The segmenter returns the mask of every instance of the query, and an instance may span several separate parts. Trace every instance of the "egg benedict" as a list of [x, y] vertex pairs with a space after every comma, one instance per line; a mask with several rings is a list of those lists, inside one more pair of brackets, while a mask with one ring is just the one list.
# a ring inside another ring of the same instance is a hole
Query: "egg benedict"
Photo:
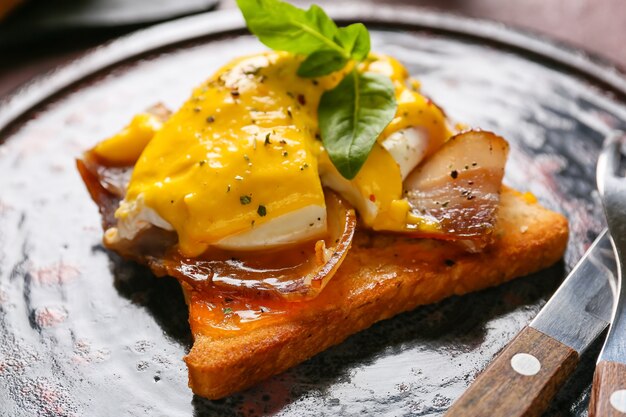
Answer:
[[[174, 237], [173, 251], [185, 258], [213, 259], [222, 251], [255, 253], [304, 246], [316, 248], [310, 256], [319, 260], [313, 269], [303, 275], [317, 275], [331, 258], [335, 260], [315, 291], [299, 289], [288, 294], [317, 295], [347, 253], [353, 231], [352, 206], [358, 214], [361, 228], [382, 232], [404, 233], [413, 237], [432, 237], [463, 241], [475, 251], [487, 245], [495, 215], [507, 149], [506, 141], [492, 134], [474, 131], [454, 136], [442, 111], [418, 91], [418, 85], [399, 62], [385, 55], [372, 55], [355, 70], [380, 74], [390, 78], [397, 104], [396, 114], [377, 139], [356, 177], [348, 179], [337, 170], [321, 140], [317, 113], [323, 93], [337, 86], [350, 68], [307, 81], [296, 74], [303, 58], [289, 53], [272, 51], [239, 58], [226, 65], [197, 88], [176, 113], [146, 112], [138, 115], [119, 133], [93, 147], [87, 158], [111, 166], [132, 167], [132, 175], [119, 196], [123, 197], [104, 235], [104, 244], [113, 249], [130, 248], [141, 234], [155, 228]], [[237, 283], [237, 287], [260, 287], [237, 279], [212, 276], [212, 282]], [[274, 279], [271, 288], [284, 296], [290, 279]], [[347, 243], [337, 257], [333, 240]], [[329, 211], [327, 199], [335, 200], [334, 209]], [[329, 223], [342, 222], [330, 232]]]
[[433, 101], [420, 93], [420, 84], [410, 77], [405, 67], [392, 57], [370, 52], [369, 34], [361, 23], [338, 28], [317, 5], [305, 11], [276, 0], [237, 0], [250, 30], [272, 50], [234, 59], [196, 87], [187, 101], [173, 113], [159, 104], [133, 117], [126, 128], [90, 149], [77, 162], [78, 169], [102, 215], [105, 247], [147, 266], [157, 275], [178, 278], [187, 301], [194, 345], [187, 358], [193, 392], [211, 398], [221, 398], [286, 369], [382, 319], [417, 306], [495, 285], [550, 265], [562, 255], [567, 239], [567, 220], [501, 185], [509, 144], [495, 133], [478, 130], [456, 131]]

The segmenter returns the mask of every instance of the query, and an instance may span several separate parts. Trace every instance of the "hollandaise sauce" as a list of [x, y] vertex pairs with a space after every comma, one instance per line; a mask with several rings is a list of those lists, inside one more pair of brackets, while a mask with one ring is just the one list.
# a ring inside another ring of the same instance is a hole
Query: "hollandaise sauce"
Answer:
[[410, 219], [409, 207], [402, 194], [403, 175], [398, 161], [385, 147], [385, 141], [395, 133], [408, 129], [419, 129], [428, 138], [422, 157], [439, 148], [450, 136], [444, 115], [439, 108], [417, 91], [417, 83], [409, 79], [406, 69], [391, 57], [372, 55], [357, 70], [381, 73], [390, 77], [394, 85], [398, 108], [396, 116], [384, 131], [358, 175], [351, 182], [342, 177], [331, 164], [320, 141], [317, 119], [317, 110], [321, 95], [336, 85], [350, 68], [314, 80], [297, 77], [297, 69], [303, 58], [282, 52], [267, 52], [233, 60], [194, 90], [190, 99], [162, 125], [145, 115], [138, 115], [124, 131], [93, 149], [107, 160], [135, 164], [125, 197], [116, 213], [118, 227], [107, 232], [107, 239], [131, 238], [140, 230], [151, 225], [175, 231], [178, 237], [178, 250], [186, 257], [198, 257], [211, 247], [247, 250], [255, 250], [321, 238], [328, 232], [323, 186], [333, 188], [357, 209], [365, 226], [378, 230], [403, 231]]

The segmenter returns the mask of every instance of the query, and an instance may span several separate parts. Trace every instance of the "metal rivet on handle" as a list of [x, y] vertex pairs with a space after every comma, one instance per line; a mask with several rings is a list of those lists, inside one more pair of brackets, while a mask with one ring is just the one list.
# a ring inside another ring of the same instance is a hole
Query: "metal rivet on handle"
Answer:
[[626, 389], [622, 389], [613, 392], [610, 397], [610, 403], [618, 412], [626, 413]]
[[519, 374], [526, 376], [532, 376], [538, 373], [541, 369], [541, 365], [538, 359], [534, 356], [530, 354], [524, 353], [518, 353], [512, 357], [510, 363], [513, 370]]

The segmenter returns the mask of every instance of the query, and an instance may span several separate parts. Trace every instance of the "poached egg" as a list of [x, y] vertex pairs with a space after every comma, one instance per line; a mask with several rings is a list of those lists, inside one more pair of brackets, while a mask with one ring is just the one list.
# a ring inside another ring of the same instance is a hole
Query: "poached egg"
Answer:
[[332, 165], [319, 139], [317, 109], [322, 92], [334, 87], [343, 78], [343, 71], [315, 79], [304, 79], [295, 75], [302, 58], [281, 52], [267, 52], [234, 60], [218, 71], [207, 81], [195, 89], [190, 99], [163, 124], [144, 114], [138, 115], [122, 132], [94, 147], [95, 153], [108, 160], [135, 165], [124, 199], [115, 214], [119, 224], [106, 232], [105, 238], [111, 242], [122, 239], [132, 240], [141, 231], [153, 226], [177, 232], [180, 252], [185, 256], [196, 257], [211, 247], [241, 250], [254, 250], [286, 245], [321, 237], [327, 232], [327, 215], [323, 188], [327, 187], [339, 193], [357, 209], [364, 225], [375, 230], [405, 231], [410, 206], [403, 196], [403, 181], [422, 160], [441, 146], [451, 136], [443, 112], [419, 92], [403, 66], [391, 57], [373, 55], [358, 67], [358, 71], [370, 71], [388, 75], [394, 84], [398, 109], [395, 117], [381, 135], [361, 170], [353, 180], [346, 180]]

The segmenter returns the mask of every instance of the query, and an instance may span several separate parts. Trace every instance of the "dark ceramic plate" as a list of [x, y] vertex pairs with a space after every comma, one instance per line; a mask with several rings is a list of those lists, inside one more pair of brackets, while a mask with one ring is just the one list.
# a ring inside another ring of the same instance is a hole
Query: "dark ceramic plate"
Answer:
[[[154, 279], [149, 272], [102, 249], [99, 216], [74, 167], [74, 156], [123, 126], [133, 114], [160, 100], [175, 108], [197, 84], [232, 57], [262, 49], [262, 45], [245, 33], [237, 13], [213, 13], [164, 24], [121, 39], [24, 88], [0, 107], [0, 407], [2, 416], [263, 415], [441, 415], [502, 347], [535, 315], [603, 225], [593, 179], [595, 161], [603, 135], [612, 129], [626, 127], [626, 83], [620, 74], [578, 53], [489, 23], [404, 9], [357, 5], [331, 11], [340, 21], [365, 20], [372, 32], [374, 49], [397, 56], [423, 84], [423, 89], [455, 120], [495, 131], [510, 140], [512, 149], [505, 182], [536, 194], [544, 205], [566, 214], [571, 222], [571, 242], [562, 264], [500, 287], [415, 310], [373, 326], [291, 370], [241, 394], [214, 403], [194, 396], [187, 387], [187, 370], [181, 359], [191, 344], [185, 303], [174, 279]], [[584, 416], [597, 344], [553, 404], [547, 416]]]

